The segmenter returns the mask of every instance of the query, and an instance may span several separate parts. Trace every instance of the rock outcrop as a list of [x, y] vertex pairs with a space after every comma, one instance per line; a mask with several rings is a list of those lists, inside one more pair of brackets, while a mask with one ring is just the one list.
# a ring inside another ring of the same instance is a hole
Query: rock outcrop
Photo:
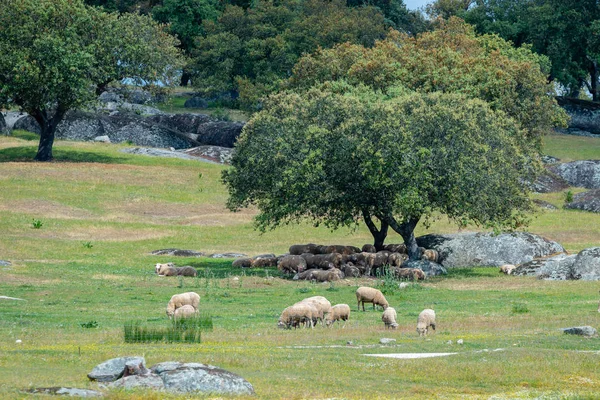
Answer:
[[106, 361], [96, 366], [87, 376], [91, 380], [102, 382], [111, 382], [117, 380], [122, 375], [127, 363], [145, 364], [145, 361], [143, 357], [121, 357], [119, 358], [114, 358]]
[[600, 135], [600, 105], [594, 102], [572, 98], [560, 97], [556, 97], [557, 101], [560, 106], [563, 107], [570, 117], [570, 120], [567, 129], [562, 130], [564, 133], [587, 136], [591, 136]]
[[581, 187], [591, 189], [600, 189], [600, 160], [582, 160], [559, 164], [549, 167], [549, 170], [561, 177], [572, 186]]
[[566, 189], [570, 186], [568, 182], [561, 177], [554, 173], [546, 169], [537, 179], [531, 186], [531, 191], [538, 193], [549, 193], [558, 192], [562, 191]]
[[540, 279], [551, 280], [564, 280], [573, 279], [573, 275], [572, 268], [575, 261], [576, 255], [561, 254], [553, 257], [540, 258], [518, 265], [512, 275], [531, 276], [535, 276]]
[[565, 252], [564, 248], [558, 243], [530, 233], [524, 232], [506, 233], [495, 235], [488, 233], [471, 233], [465, 233], [438, 235], [427, 235], [417, 238], [418, 246], [437, 250], [440, 257], [439, 262], [444, 268], [485, 266], [498, 266], [506, 264], [518, 265], [540, 257], [544, 257]]
[[565, 208], [571, 209], [575, 209], [592, 212], [600, 213], [600, 189], [593, 190], [576, 194], [573, 197], [573, 201], [565, 205]]
[[447, 274], [447, 270], [441, 265], [437, 263], [431, 261], [425, 260], [417, 260], [413, 261], [407, 260], [402, 264], [402, 268], [414, 268], [422, 270], [426, 276], [432, 276], [443, 275]]
[[572, 267], [572, 274], [575, 279], [578, 279], [594, 281], [600, 280], [600, 247], [594, 247], [585, 249], [578, 253]]

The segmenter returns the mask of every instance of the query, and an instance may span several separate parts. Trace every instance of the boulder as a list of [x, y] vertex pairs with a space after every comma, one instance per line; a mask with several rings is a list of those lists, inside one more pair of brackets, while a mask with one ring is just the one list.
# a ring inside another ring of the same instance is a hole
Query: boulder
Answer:
[[214, 121], [209, 115], [201, 114], [181, 113], [183, 114], [160, 114], [147, 117], [147, 120], [153, 123], [184, 133], [196, 133], [200, 125]]
[[223, 258], [234, 258], [247, 257], [247, 255], [242, 253], [229, 252], [227, 253], [217, 253], [206, 256], [209, 258], [218, 258], [216, 259]]
[[121, 357], [119, 358], [114, 358], [106, 361], [98, 365], [87, 375], [90, 380], [102, 382], [111, 382], [117, 380], [122, 375], [127, 363], [131, 362], [144, 365], [145, 361], [143, 357]]
[[132, 375], [121, 378], [113, 382], [108, 385], [109, 388], [131, 389], [140, 388], [145, 389], [160, 390], [164, 390], [165, 386], [163, 380], [159, 375], [153, 374], [148, 374], [146, 375]]
[[167, 255], [171, 256], [192, 257], [201, 257], [205, 255], [205, 253], [193, 250], [184, 250], [172, 248], [168, 248], [170, 249], [166, 249], [156, 250], [151, 252], [152, 255]]
[[244, 123], [238, 122], [217, 121], [215, 122], [210, 122], [199, 125], [196, 133], [198, 136], [197, 141], [207, 145], [214, 145], [224, 147], [233, 147], [244, 126]]
[[590, 189], [600, 189], [600, 160], [584, 160], [580, 161], [575, 161], [556, 165], [549, 167], [550, 171], [558, 175], [568, 182], [571, 186], [582, 187]]
[[0, 266], [5, 267], [11, 266], [12, 264], [11, 262], [3, 260], [0, 260]]
[[123, 101], [123, 96], [118, 93], [114, 91], [105, 91], [99, 95], [98, 99], [100, 102], [107, 103], [111, 102], [114, 103], [122, 103]]
[[111, 143], [109, 136], [105, 135], [101, 136], [98, 136], [94, 138], [95, 143], [96, 142], [107, 143]]
[[381, 338], [379, 341], [379, 343], [384, 345], [396, 343], [396, 339], [390, 338]]
[[557, 158], [549, 155], [543, 155], [541, 158], [542, 163], [549, 165], [554, 164], [556, 164], [560, 162], [560, 159]]
[[531, 276], [536, 276], [540, 279], [551, 280], [564, 280], [573, 279], [572, 270], [576, 255], [559, 254], [559, 255], [547, 258], [539, 258], [517, 266], [512, 275]]
[[0, 112], [0, 134], [6, 133], [8, 131], [8, 127], [4, 117], [3, 113]]
[[217, 146], [200, 146], [185, 150], [184, 153], [192, 156], [202, 158], [214, 162], [222, 164], [229, 164], [233, 155], [233, 150], [232, 148]]
[[600, 280], [600, 247], [594, 247], [585, 249], [578, 253], [572, 267], [572, 276], [576, 279], [595, 281]]
[[551, 171], [545, 170], [537, 179], [531, 186], [531, 190], [536, 193], [546, 193], [559, 192], [564, 190], [570, 187], [569, 183], [562, 178]]
[[593, 337], [597, 336], [597, 332], [596, 329], [590, 326], [578, 326], [580, 327], [576, 327], [566, 328], [562, 330], [566, 334], [576, 335], [588, 337]]
[[216, 163], [212, 161], [204, 158], [192, 156], [180, 151], [174, 150], [169, 150], [157, 148], [139, 147], [135, 147], [131, 148], [124, 148], [119, 151], [130, 154], [142, 155], [156, 157], [176, 158], [190, 160], [212, 163]]
[[489, 233], [480, 233], [469, 232], [465, 233], [437, 235], [433, 234], [422, 236], [417, 239], [418, 246], [437, 250], [439, 254], [439, 263], [446, 268], [484, 266], [500, 266], [506, 264], [516, 265], [525, 263], [539, 257], [544, 257], [565, 252], [564, 248], [559, 244], [534, 234], [523, 232], [505, 233], [497, 235]]
[[127, 102], [134, 104], [140, 105], [144, 105], [152, 102], [153, 97], [148, 91], [140, 89], [135, 89], [129, 90], [123, 92], [125, 98]]
[[162, 378], [166, 391], [177, 393], [196, 393], [226, 395], [253, 395], [254, 391], [253, 386], [243, 378], [235, 374], [211, 365], [196, 363], [188, 363], [166, 362], [151, 367], [151, 371]]
[[564, 108], [567, 113], [570, 117], [568, 128], [562, 131], [565, 133], [589, 136], [600, 135], [600, 104], [590, 101], [559, 96], [556, 98], [559, 105]]
[[600, 213], [600, 189], [597, 189], [585, 192], [576, 194], [573, 197], [573, 201], [565, 205], [565, 208], [571, 209], [575, 209], [592, 212]]
[[403, 262], [401, 266], [403, 268], [414, 268], [422, 270], [426, 276], [431, 276], [444, 275], [448, 273], [445, 267], [437, 263], [427, 260], [416, 260], [414, 261], [408, 260]]
[[187, 100], [186, 100], [184, 104], [184, 108], [203, 108], [203, 109], [208, 107], [208, 102], [204, 98], [198, 97], [193, 97]]
[[538, 199], [534, 199], [533, 202], [534, 203], [539, 207], [543, 209], [550, 210], [558, 210], [558, 207], [546, 201]]
[[74, 397], [80, 398], [103, 397], [103, 393], [94, 390], [86, 389], [75, 388], [59, 387], [43, 387], [39, 388], [26, 389], [22, 391], [33, 394], [54, 395]]
[[35, 133], [39, 135], [41, 131], [40, 127], [36, 120], [31, 116], [27, 114], [25, 114], [15, 121], [13, 125], [13, 130], [24, 130], [30, 132]]

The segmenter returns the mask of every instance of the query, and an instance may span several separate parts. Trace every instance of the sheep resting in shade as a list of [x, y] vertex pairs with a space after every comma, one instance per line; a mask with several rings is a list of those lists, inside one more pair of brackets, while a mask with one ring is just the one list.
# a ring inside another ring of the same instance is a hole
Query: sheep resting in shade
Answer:
[[398, 323], [396, 322], [397, 314], [395, 309], [391, 307], [387, 307], [384, 311], [382, 315], [382, 321], [384, 322], [386, 330], [388, 328], [395, 329], [398, 327]]
[[425, 280], [426, 277], [424, 272], [417, 268], [392, 268], [392, 272], [397, 279], [420, 280]]
[[307, 269], [307, 265], [306, 261], [302, 256], [296, 255], [289, 255], [281, 258], [278, 262], [277, 266], [278, 270], [285, 273], [294, 274], [305, 271]]
[[350, 307], [346, 304], [338, 304], [331, 307], [331, 312], [328, 316], [326, 320], [327, 326], [331, 326], [335, 322], [339, 320], [346, 322], [349, 318], [350, 312]]
[[365, 311], [364, 307], [364, 303], [372, 303], [374, 310], [376, 305], [382, 306], [384, 310], [388, 308], [389, 305], [383, 294], [378, 290], [373, 288], [367, 287], [360, 287], [356, 290], [356, 294], [358, 305], [358, 310], [360, 310], [360, 306], [362, 302], [363, 311]]
[[417, 331], [420, 336], [426, 336], [430, 327], [435, 331], [436, 327], [435, 314], [434, 310], [430, 309], [425, 309], [419, 314], [417, 324]]
[[174, 314], [177, 309], [183, 307], [184, 305], [188, 305], [192, 306], [197, 311], [199, 307], [200, 297], [197, 293], [193, 292], [188, 292], [184, 293], [178, 294], [173, 295], [168, 303], [166, 312], [170, 319]]

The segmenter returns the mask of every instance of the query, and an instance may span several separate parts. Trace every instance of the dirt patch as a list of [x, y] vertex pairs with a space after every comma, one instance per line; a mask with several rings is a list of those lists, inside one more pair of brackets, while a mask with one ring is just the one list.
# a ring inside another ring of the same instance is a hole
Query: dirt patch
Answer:
[[0, 204], [0, 211], [6, 211], [43, 216], [47, 218], [68, 219], [90, 219], [94, 217], [92, 213], [83, 209], [68, 206], [55, 202], [44, 200], [28, 199], [30, 200], [12, 201], [7, 201]]
[[100, 241], [137, 241], [153, 239], [158, 239], [175, 235], [170, 230], [159, 231], [148, 229], [131, 229], [115, 227], [89, 227], [85, 228], [73, 228], [68, 231], [62, 232], [50, 232], [41, 230], [36, 233], [38, 238], [58, 239], [77, 240]]

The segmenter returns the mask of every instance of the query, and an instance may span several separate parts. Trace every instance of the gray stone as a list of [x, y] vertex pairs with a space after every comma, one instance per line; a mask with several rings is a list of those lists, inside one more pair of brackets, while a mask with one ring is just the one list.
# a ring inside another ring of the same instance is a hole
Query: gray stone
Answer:
[[109, 384], [108, 387], [111, 388], [129, 389], [142, 388], [156, 390], [164, 390], [165, 386], [163, 380], [159, 375], [155, 374], [148, 374], [146, 375], [132, 375], [126, 376], [115, 381]]
[[185, 101], [184, 106], [186, 108], [203, 108], [203, 109], [208, 107], [208, 101], [200, 97], [193, 97]]
[[385, 344], [383, 345], [394, 343], [396, 342], [396, 339], [390, 338], [381, 338], [379, 341], [380, 344]]
[[24, 392], [33, 394], [56, 395], [85, 398], [98, 397], [102, 397], [103, 393], [94, 390], [86, 389], [73, 388], [59, 387], [44, 387], [46, 388], [41, 388], [25, 389]]
[[109, 136], [105, 135], [101, 136], [98, 136], [94, 138], [94, 141], [97, 142], [107, 143], [111, 143]]
[[565, 252], [564, 248], [559, 244], [534, 234], [523, 232], [506, 233], [495, 235], [488, 233], [470, 233], [465, 233], [438, 235], [427, 235], [417, 238], [418, 245], [429, 249], [434, 249], [438, 251], [440, 264], [446, 268], [484, 266], [500, 266], [506, 264], [520, 265], [537, 258], [558, 254]]
[[134, 89], [132, 90], [128, 90], [124, 92], [124, 96], [127, 102], [138, 105], [144, 105], [152, 102], [153, 97], [148, 91], [140, 89]]
[[561, 131], [571, 134], [585, 134], [585, 136], [598, 136], [600, 133], [600, 106], [595, 102], [577, 99], [562, 97], [556, 97], [557, 101], [560, 106], [563, 107], [570, 117], [570, 120], [567, 129]]
[[197, 141], [207, 145], [214, 145], [224, 147], [234, 147], [234, 144], [241, 133], [245, 123], [237, 122], [217, 121], [215, 122], [210, 122], [199, 125], [196, 133], [198, 136]]
[[545, 170], [537, 179], [531, 186], [531, 191], [538, 193], [548, 193], [559, 192], [564, 190], [570, 187], [569, 183], [561, 177], [550, 171]]
[[160, 369], [162, 371], [159, 375], [163, 379], [166, 390], [170, 392], [181, 393], [195, 393], [227, 395], [250, 395], [254, 394], [253, 386], [247, 381], [238, 375], [214, 366], [196, 363], [185, 363], [177, 366], [173, 365], [169, 366], [162, 365]]
[[575, 209], [592, 212], [600, 213], [600, 189], [596, 189], [585, 192], [576, 194], [573, 197], [573, 201], [565, 205], [565, 208], [571, 209]]
[[88, 379], [103, 382], [107, 382], [116, 381], [123, 372], [127, 363], [130, 362], [141, 363], [145, 363], [144, 357], [121, 357], [108, 360], [96, 366], [88, 375]]
[[573, 279], [572, 271], [572, 267], [576, 259], [576, 255], [561, 254], [556, 256], [543, 259], [537, 259], [518, 266], [513, 273], [513, 275], [536, 275], [539, 279], [550, 280], [566, 280]]
[[151, 252], [152, 255], [167, 255], [171, 256], [192, 257], [201, 257], [205, 255], [205, 253], [193, 250], [184, 250], [172, 248], [168, 249], [166, 249], [156, 250]]
[[207, 256], [210, 258], [234, 258], [247, 257], [247, 255], [242, 253], [217, 253]]
[[134, 147], [136, 148], [126, 148], [121, 150], [122, 152], [130, 154], [142, 155], [155, 157], [176, 158], [197, 161], [211, 163], [215, 162], [200, 157], [196, 157], [191, 155], [174, 150], [169, 150], [154, 148]]
[[426, 276], [431, 276], [444, 275], [448, 273], [445, 267], [437, 263], [427, 260], [416, 260], [412, 261], [408, 260], [403, 262], [401, 266], [403, 268], [414, 268], [422, 270]]
[[184, 133], [191, 133], [196, 134], [199, 126], [206, 123], [215, 121], [212, 117], [204, 114], [194, 114], [190, 113], [174, 114], [170, 114], [162, 113], [164, 114], [155, 115], [147, 117], [146, 120], [158, 125], [164, 126], [178, 131]]
[[14, 130], [24, 130], [30, 132], [35, 133], [39, 135], [41, 131], [40, 127], [36, 120], [31, 116], [26, 114], [14, 122], [13, 127]]
[[562, 329], [565, 334], [580, 335], [578, 336], [592, 337], [597, 336], [597, 332], [596, 329], [590, 326], [581, 326], [577, 327], [574, 327]]
[[7, 128], [9, 130], [13, 129], [13, 127], [16, 121], [21, 118], [26, 114], [22, 112], [12, 111], [7, 111], [3, 113]]
[[560, 159], [557, 158], [549, 155], [543, 155], [541, 158], [542, 162], [547, 165], [556, 164], [560, 162]]
[[233, 150], [232, 148], [217, 146], [198, 146], [184, 151], [185, 154], [201, 158], [221, 164], [229, 164], [233, 155]]
[[584, 160], [582, 161], [575, 161], [556, 165], [549, 167], [550, 170], [564, 179], [572, 186], [588, 188], [589, 189], [600, 189], [600, 160]]
[[3, 260], [0, 260], [0, 266], [5, 267], [11, 266], [12, 264], [11, 262]]
[[550, 203], [546, 201], [537, 199], [534, 199], [533, 202], [539, 207], [543, 209], [550, 210], [558, 210], [558, 207], [557, 207]]
[[594, 247], [585, 249], [578, 253], [572, 267], [572, 276], [576, 279], [595, 281], [600, 280], [600, 247]]
[[108, 103], [110, 102], [115, 103], [119, 103], [123, 102], [123, 96], [113, 91], [106, 91], [102, 93], [99, 95], [98, 100], [104, 103]]

